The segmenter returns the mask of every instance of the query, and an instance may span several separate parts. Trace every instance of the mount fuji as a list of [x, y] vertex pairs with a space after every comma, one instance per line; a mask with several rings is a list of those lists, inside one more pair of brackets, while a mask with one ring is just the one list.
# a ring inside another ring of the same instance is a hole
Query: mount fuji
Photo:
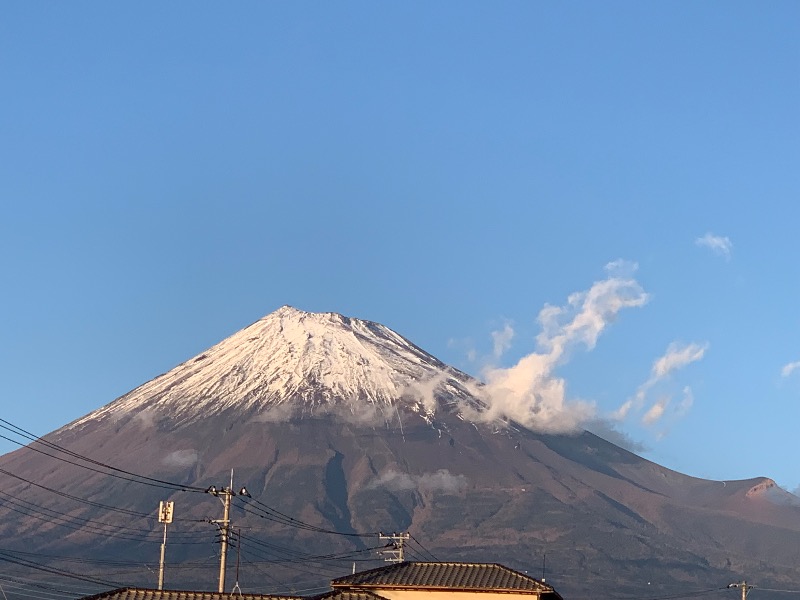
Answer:
[[211, 485], [246, 487], [248, 494], [236, 496], [231, 517], [237, 534], [238, 582], [244, 591], [297, 593], [321, 587], [359, 564], [364, 568], [381, 564], [379, 531], [410, 531], [407, 558], [496, 562], [546, 578], [565, 598], [595, 596], [660, 597], [691, 589], [721, 588], [742, 578], [768, 589], [800, 589], [800, 501], [765, 477], [724, 483], [693, 478], [661, 467], [586, 431], [565, 435], [535, 432], [511, 420], [488, 417], [486, 391], [481, 382], [445, 364], [385, 326], [332, 313], [314, 314], [285, 306], [194, 357], [93, 412], [0, 459], [0, 556], [15, 579], [63, 586], [63, 572], [82, 575], [89, 589], [118, 584], [154, 586], [163, 528], [155, 518], [159, 500], [174, 500], [176, 520], [169, 528], [167, 588], [216, 589], [218, 498], [202, 492]]
[[472, 395], [480, 384], [470, 377], [446, 365], [385, 326], [332, 313], [314, 314], [284, 306], [197, 356], [72, 424], [70, 428], [80, 428], [89, 423], [109, 419], [117, 421], [145, 412], [185, 425], [230, 411], [240, 414], [260, 415], [267, 420], [308, 417], [328, 413], [359, 418], [384, 416], [390, 420], [395, 419], [400, 405], [429, 421], [434, 417], [439, 400], [479, 410], [481, 406]]

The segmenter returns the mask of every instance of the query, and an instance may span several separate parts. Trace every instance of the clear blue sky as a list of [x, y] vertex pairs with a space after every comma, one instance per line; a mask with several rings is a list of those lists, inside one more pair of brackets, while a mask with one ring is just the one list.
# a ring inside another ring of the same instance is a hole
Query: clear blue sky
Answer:
[[[569, 296], [609, 277], [605, 264], [620, 259], [639, 265], [633, 276], [649, 298], [644, 306], [621, 309], [591, 348], [579, 345], [560, 360], [553, 375], [565, 381], [567, 400], [592, 402], [599, 417], [607, 417], [644, 389], [647, 401], [617, 425], [651, 460], [692, 475], [717, 479], [771, 476], [790, 490], [800, 485], [800, 370], [791, 366], [800, 359], [800, 236], [800, 4], [793, 2], [283, 2], [5, 3], [0, 20], [0, 282], [2, 417], [42, 435], [116, 398], [286, 303], [310, 311], [332, 311], [383, 322], [448, 363], [479, 376], [488, 361], [504, 368], [537, 349], [538, 315], [545, 305], [564, 306]], [[654, 382], [654, 363], [669, 350], [694, 355]], [[492, 334], [509, 324], [515, 334], [508, 352], [492, 360]], [[665, 413], [641, 422], [658, 401]]]

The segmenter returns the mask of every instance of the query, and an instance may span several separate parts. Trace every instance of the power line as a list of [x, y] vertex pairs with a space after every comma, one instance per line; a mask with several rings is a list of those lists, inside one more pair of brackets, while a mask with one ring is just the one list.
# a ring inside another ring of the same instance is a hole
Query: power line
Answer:
[[409, 534], [411, 540], [417, 544], [424, 552], [436, 562], [439, 562], [439, 559], [433, 554], [420, 542], [416, 539], [413, 535]]
[[[6, 498], [5, 507], [9, 510], [56, 525], [76, 530], [88, 530], [107, 535], [117, 531], [132, 531], [144, 537], [155, 535], [158, 532], [150, 531], [142, 532], [142, 528], [136, 528], [89, 519], [71, 515], [38, 505], [13, 495], [0, 492], [0, 497]], [[134, 541], [152, 542], [152, 540], [128, 537], [124, 538], [119, 535], [119, 539], [128, 539]], [[178, 532], [183, 536], [190, 536], [196, 538], [198, 534], [190, 532]], [[14, 505], [24, 510], [13, 509]]]
[[[9, 550], [7, 549], [2, 552], [19, 556], [43, 559], [48, 559], [55, 562], [68, 562], [89, 565], [95, 565], [115, 567], [126, 567], [145, 566], [146, 568], [157, 567], [156, 564], [151, 565], [134, 562], [127, 560], [117, 560], [80, 557], [48, 554], [36, 553], [17, 550]], [[208, 560], [213, 556], [201, 561], [189, 562], [170, 565], [173, 568], [198, 568], [208, 566]]]
[[[622, 596], [608, 597], [607, 600], [676, 600], [686, 598], [693, 598], [720, 592], [727, 590], [727, 587], [721, 587], [717, 588], [711, 588], [699, 590], [687, 591], [670, 595], [652, 597], [644, 596]], [[581, 598], [583, 597], [574, 597], [570, 596], [571, 600], [587, 600], [594, 597]]]
[[96, 591], [70, 591], [38, 583], [20, 583], [20, 579], [5, 575], [0, 577], [0, 581], [5, 582], [6, 588], [12, 590], [22, 590], [25, 592], [30, 592], [34, 591], [38, 593], [24, 593], [19, 591], [15, 591], [13, 595], [24, 597], [33, 598], [37, 598], [41, 600], [53, 600], [53, 597], [57, 598], [70, 597], [82, 597], [93, 593]]
[[[242, 509], [249, 513], [264, 519], [274, 521], [278, 523], [313, 532], [344, 536], [349, 537], [357, 537], [361, 538], [378, 536], [379, 532], [361, 533], [354, 533], [341, 532], [312, 525], [290, 516], [254, 498], [250, 498], [250, 503], [242, 500], [243, 504]], [[252, 504], [258, 505], [253, 508]]]
[[[0, 468], [0, 473], [8, 476], [38, 488], [63, 497], [92, 506], [126, 514], [132, 516], [136, 516], [146, 518], [154, 518], [152, 514], [139, 512], [112, 506], [92, 501], [57, 490], [37, 483], [8, 471], [4, 469]], [[198, 522], [205, 522], [204, 520], [196, 519], [177, 519], [180, 520]]]
[[[40, 444], [52, 450], [63, 453], [79, 460], [113, 471], [113, 473], [108, 473], [43, 451], [30, 444], [26, 444], [0, 434], [1, 438], [44, 455], [97, 473], [114, 477], [124, 480], [150, 486], [196, 492], [205, 492], [203, 488], [185, 485], [141, 475], [98, 461], [62, 447], [46, 440], [0, 417], [0, 427], [34, 443]], [[115, 474], [120, 473], [129, 477]]]
[[62, 584], [57, 588], [39, 581], [25, 578], [20, 576], [4, 574], [0, 576], [0, 581], [12, 582], [20, 585], [38, 588], [45, 591], [52, 591], [65, 594], [84, 596], [91, 593], [84, 587], [79, 588]]
[[73, 579], [105, 586], [117, 587], [121, 587], [119, 583], [102, 580], [93, 578], [62, 569], [51, 568], [32, 561], [21, 559], [15, 559], [9, 556], [4, 552], [0, 550], [0, 560], [8, 563], [26, 567], [36, 570]]

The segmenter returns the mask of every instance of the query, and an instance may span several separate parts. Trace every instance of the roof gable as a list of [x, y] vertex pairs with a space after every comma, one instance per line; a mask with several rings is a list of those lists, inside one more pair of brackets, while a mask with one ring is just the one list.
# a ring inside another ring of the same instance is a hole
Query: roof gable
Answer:
[[231, 600], [232, 596], [237, 600], [298, 600], [300, 596], [285, 596], [261, 594], [237, 594], [201, 591], [159, 590], [155, 589], [127, 587], [129, 588], [119, 588], [84, 598], [80, 600]]
[[490, 563], [438, 563], [404, 562], [334, 579], [331, 584], [333, 588], [414, 588], [481, 591], [529, 591], [547, 593], [553, 592], [553, 588], [533, 578], [498, 564]]

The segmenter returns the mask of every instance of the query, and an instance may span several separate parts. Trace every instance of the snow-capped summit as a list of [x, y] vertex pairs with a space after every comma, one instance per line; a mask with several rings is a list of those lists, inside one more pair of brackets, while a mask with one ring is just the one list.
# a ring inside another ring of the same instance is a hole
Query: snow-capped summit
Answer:
[[286, 417], [336, 411], [358, 415], [368, 411], [396, 410], [397, 403], [422, 415], [433, 416], [441, 402], [464, 400], [475, 406], [467, 389], [477, 383], [468, 376], [446, 365], [389, 328], [377, 323], [347, 317], [334, 313], [309, 313], [285, 305], [205, 351], [72, 424], [76, 426], [87, 421], [120, 416], [148, 409], [188, 422], [232, 409], [259, 412], [267, 420], [280, 420]]

